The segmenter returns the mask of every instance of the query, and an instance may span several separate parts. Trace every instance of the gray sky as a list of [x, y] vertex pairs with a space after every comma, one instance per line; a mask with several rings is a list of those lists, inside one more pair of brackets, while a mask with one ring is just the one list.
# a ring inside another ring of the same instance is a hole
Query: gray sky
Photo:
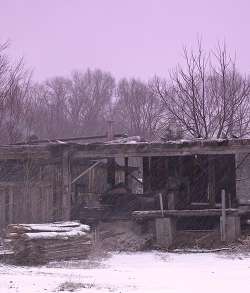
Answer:
[[41, 80], [57, 75], [67, 75], [74, 69], [99, 68], [110, 71], [118, 78], [135, 76], [144, 79], [150, 78], [155, 74], [162, 76], [167, 76], [169, 70], [182, 60], [182, 46], [194, 46], [198, 35], [202, 35], [203, 43], [207, 48], [214, 48], [219, 41], [225, 40], [232, 54], [236, 52], [239, 68], [242, 72], [250, 74], [250, 0], [0, 0], [0, 42], [9, 39], [12, 43], [12, 56], [24, 56], [27, 65], [34, 70], [34, 79]]

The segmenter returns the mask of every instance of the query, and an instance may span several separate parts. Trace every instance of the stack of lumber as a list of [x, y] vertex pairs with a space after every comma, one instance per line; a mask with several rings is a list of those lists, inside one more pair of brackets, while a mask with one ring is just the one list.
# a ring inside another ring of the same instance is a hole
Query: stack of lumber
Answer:
[[90, 229], [88, 225], [83, 225], [78, 222], [53, 222], [55, 223], [41, 224], [11, 224], [7, 227], [6, 240], [14, 253], [14, 262], [20, 264], [42, 264], [51, 261], [71, 259], [73, 258], [82, 259], [87, 257], [92, 247], [92, 238], [90, 233]]

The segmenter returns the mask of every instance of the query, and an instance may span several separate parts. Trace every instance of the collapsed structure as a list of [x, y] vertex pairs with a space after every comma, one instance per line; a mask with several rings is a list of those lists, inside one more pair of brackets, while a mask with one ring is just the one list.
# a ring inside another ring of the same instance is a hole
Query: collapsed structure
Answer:
[[[227, 240], [235, 240], [240, 234], [240, 219], [247, 218], [250, 212], [250, 139], [189, 140], [161, 142], [142, 142], [137, 138], [97, 143], [67, 142], [58, 141], [6, 146], [0, 146], [0, 228], [1, 232], [8, 224], [17, 223], [37, 223], [73, 220], [77, 219], [95, 225], [98, 221], [110, 219], [132, 218], [138, 222], [156, 222], [156, 236], [158, 243], [162, 246], [168, 246], [172, 244], [177, 218], [179, 226], [183, 228], [188, 227], [193, 223], [188, 219], [198, 219], [195, 225], [217, 225], [221, 217], [222, 236]], [[209, 221], [203, 221], [205, 216]]]

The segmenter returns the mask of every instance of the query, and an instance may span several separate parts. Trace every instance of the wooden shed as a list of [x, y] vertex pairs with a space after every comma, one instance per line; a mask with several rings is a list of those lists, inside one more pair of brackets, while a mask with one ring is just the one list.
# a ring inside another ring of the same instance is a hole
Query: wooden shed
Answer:
[[[109, 186], [115, 185], [119, 180], [123, 180], [126, 185], [131, 186], [132, 182], [141, 183], [139, 176], [131, 176], [130, 163], [134, 157], [141, 161], [140, 167], [142, 171], [143, 192], [144, 196], [178, 190], [178, 196], [175, 209], [184, 210], [190, 210], [215, 209], [220, 207], [220, 190], [225, 188], [227, 195], [227, 208], [233, 207], [241, 211], [249, 212], [250, 202], [250, 139], [210, 140], [198, 140], [171, 142], [133, 142], [74, 143], [70, 142], [64, 143], [59, 142], [0, 146], [0, 229], [5, 228], [8, 223], [30, 223], [47, 222], [59, 220], [69, 220], [71, 216], [72, 203], [76, 193], [102, 193]], [[169, 209], [169, 201], [165, 203], [164, 208]]]
[[[99, 199], [99, 195], [103, 193], [110, 188], [110, 184], [114, 185], [125, 180], [125, 167], [120, 165], [116, 162], [110, 164], [109, 160], [102, 158], [89, 158], [75, 159], [73, 155], [76, 144], [47, 143], [47, 144], [0, 146], [0, 232], [10, 223], [40, 223], [65, 220], [70, 220], [75, 202], [84, 199], [90, 206]], [[128, 166], [126, 170], [130, 173], [135, 172], [138, 168]], [[112, 168], [112, 174], [114, 174], [114, 180], [110, 182], [110, 168]], [[131, 177], [127, 183], [130, 188], [133, 189]]]

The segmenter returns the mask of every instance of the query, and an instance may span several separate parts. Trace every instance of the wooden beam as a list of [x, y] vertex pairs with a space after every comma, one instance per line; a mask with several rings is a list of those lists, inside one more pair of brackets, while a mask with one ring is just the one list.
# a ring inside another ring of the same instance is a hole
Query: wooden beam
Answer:
[[114, 139], [113, 129], [113, 125], [114, 121], [110, 120], [106, 122], [108, 123], [108, 125], [107, 138], [110, 142], [111, 141]]
[[250, 152], [250, 144], [230, 144], [226, 145], [212, 144], [211, 145], [208, 143], [203, 145], [202, 143], [193, 144], [193, 143], [182, 144], [154, 143], [147, 143], [139, 142], [132, 144], [127, 143], [115, 144], [96, 144], [82, 145], [76, 146], [75, 150], [74, 157], [79, 159], [89, 157], [95, 158], [104, 157], [108, 158], [111, 157], [146, 157], [165, 156], [169, 157], [176, 156], [184, 156], [207, 155], [213, 155], [234, 154], [242, 152]]
[[[212, 216], [216, 216], [220, 217], [221, 215], [221, 209], [203, 209], [201, 210], [165, 210], [161, 211], [161, 210], [141, 211], [135, 211], [132, 213], [132, 217], [139, 220], [146, 219], [152, 219], [162, 217], [162, 212], [165, 218], [166, 217], [190, 217], [195, 216], [199, 217]], [[238, 209], [226, 209], [226, 214], [238, 214]]]
[[[24, 186], [25, 184], [25, 182], [23, 181], [0, 181], [0, 189], [2, 189], [8, 187], [20, 187], [20, 188]], [[48, 187], [52, 186], [52, 182], [48, 181], [35, 180], [33, 181], [32, 182], [32, 187]]]
[[63, 189], [62, 197], [62, 220], [70, 220], [71, 214], [71, 181], [70, 162], [69, 150], [64, 150], [62, 160], [62, 169], [63, 173], [62, 180], [62, 191]]
[[128, 185], [128, 174], [129, 176], [128, 168], [129, 166], [128, 157], [125, 157], [124, 161], [125, 169], [125, 184], [128, 188], [129, 183]]
[[107, 161], [107, 183], [108, 183], [110, 188], [112, 188], [115, 184], [116, 167], [116, 162], [114, 157], [110, 158], [108, 158]]
[[98, 161], [96, 162], [91, 166], [85, 170], [70, 183], [73, 184], [77, 181], [82, 177], [85, 175], [98, 165], [103, 161]]
[[207, 193], [208, 191], [208, 196], [209, 202], [211, 207], [215, 207], [215, 161], [214, 157], [208, 156], [208, 188]]
[[[100, 139], [105, 139], [107, 138], [107, 134], [104, 135], [90, 136], [72, 137], [68, 138], [45, 139], [41, 140], [26, 141], [18, 142], [10, 145], [32, 145], [40, 143], [44, 143], [59, 142], [76, 141], [83, 140]], [[114, 138], [124, 138], [128, 136], [124, 134], [123, 134], [116, 134], [115, 133]]]
[[150, 192], [151, 190], [151, 158], [147, 157], [143, 157], [143, 192]]
[[138, 179], [137, 177], [132, 174], [128, 174], [130, 177], [139, 183], [143, 186], [143, 182]]
[[222, 241], [226, 241], [226, 199], [225, 190], [222, 190], [221, 193], [221, 199], [222, 207], [221, 214], [222, 212], [221, 217], [221, 239]]

